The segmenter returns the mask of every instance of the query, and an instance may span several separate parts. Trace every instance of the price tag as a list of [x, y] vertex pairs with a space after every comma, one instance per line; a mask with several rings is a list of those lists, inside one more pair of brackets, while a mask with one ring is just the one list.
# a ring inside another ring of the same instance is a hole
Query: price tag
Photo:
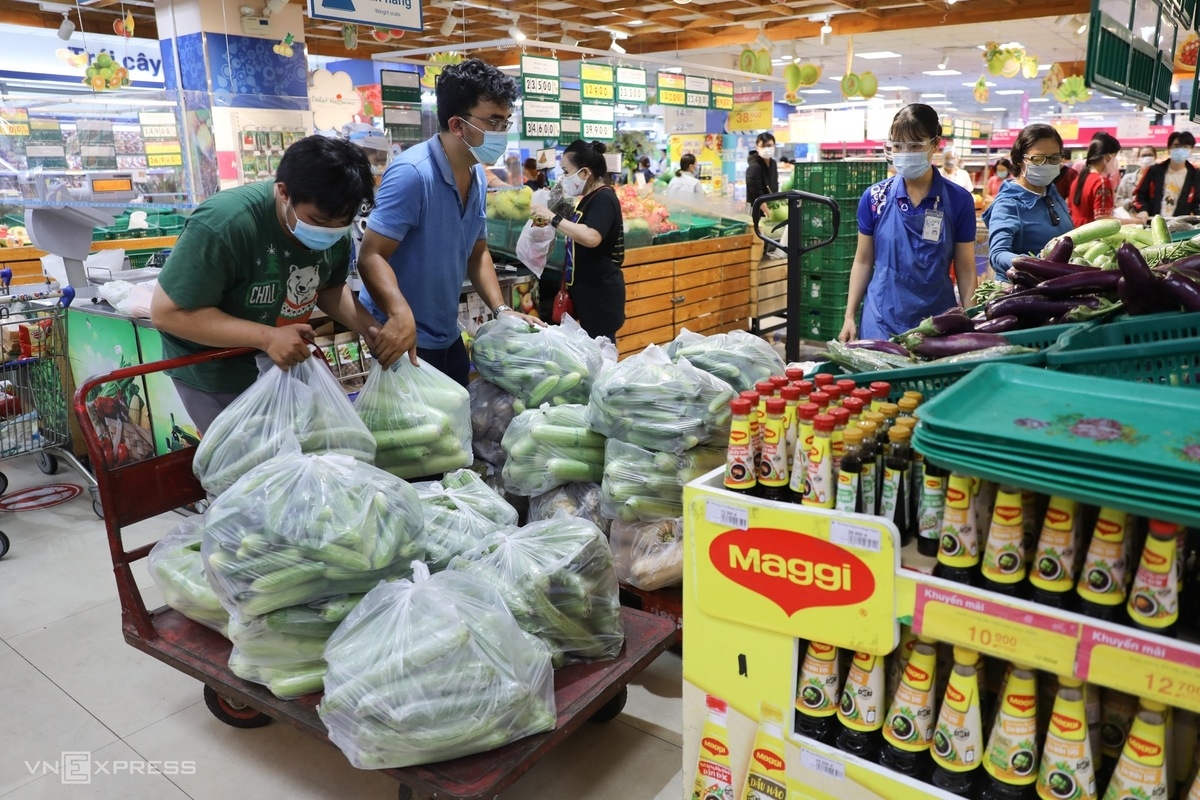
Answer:
[[182, 156], [177, 153], [171, 154], [147, 155], [147, 167], [182, 166]]
[[178, 139], [178, 129], [173, 125], [168, 126], [156, 125], [150, 126], [143, 126], [141, 130], [144, 139]]
[[543, 96], [558, 96], [560, 83], [557, 79], [532, 76], [524, 76], [524, 93], [529, 94]]
[[845, 781], [845, 765], [841, 761], [812, 751], [802, 746], [801, 751], [801, 767], [820, 774], [838, 781]]
[[913, 628], [915, 633], [1066, 675], [1073, 674], [1081, 626], [1077, 623], [983, 599], [972, 595], [919, 584], [917, 588]]
[[706, 504], [706, 519], [717, 525], [744, 530], [749, 527], [749, 513], [747, 509], [732, 506], [725, 503], [709, 500]]
[[658, 101], [660, 105], [686, 106], [686, 91], [670, 89], [659, 89], [658, 96]]
[[1116, 632], [1085, 624], [1079, 654], [1079, 674], [1084, 680], [1200, 713], [1200, 655], [1195, 650], [1161, 642], [1136, 633]]
[[583, 138], [587, 140], [597, 140], [604, 141], [613, 139], [615, 134], [615, 127], [613, 124], [605, 123], [583, 122]]
[[526, 119], [524, 122], [524, 138], [535, 139], [543, 139], [558, 138], [560, 134], [560, 122], [556, 121]]
[[522, 55], [520, 60], [521, 74], [523, 93], [526, 98], [535, 97], [558, 100], [561, 89], [559, 63], [557, 59]]
[[836, 544], [878, 552], [882, 551], [882, 538], [880, 532], [875, 528], [837, 520], [832, 522], [830, 526], [830, 540]]

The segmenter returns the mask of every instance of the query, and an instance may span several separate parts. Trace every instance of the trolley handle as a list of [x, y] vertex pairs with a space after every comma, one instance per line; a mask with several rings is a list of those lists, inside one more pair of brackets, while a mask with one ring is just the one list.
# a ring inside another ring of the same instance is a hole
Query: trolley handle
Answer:
[[[752, 213], [752, 217], [755, 235], [766, 243], [786, 252], [790, 258], [794, 255], [802, 255], [833, 243], [837, 237], [840, 226], [840, 206], [833, 198], [797, 190], [760, 196], [753, 201], [755, 206], [765, 202], [784, 200], [788, 202], [789, 210], [788, 220], [775, 226], [771, 231], [777, 230], [784, 225], [788, 225], [788, 241], [787, 245], [764, 234], [759, 228], [761, 217]], [[805, 202], [817, 203], [829, 207], [832, 213], [832, 232], [828, 238], [808, 246], [803, 245], [800, 228], [799, 212]]]

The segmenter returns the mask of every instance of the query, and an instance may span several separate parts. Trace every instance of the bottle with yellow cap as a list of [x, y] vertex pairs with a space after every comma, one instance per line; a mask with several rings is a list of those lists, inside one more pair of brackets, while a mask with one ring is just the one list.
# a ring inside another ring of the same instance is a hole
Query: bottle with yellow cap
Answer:
[[1012, 596], [1018, 595], [1025, 579], [1023, 507], [1019, 488], [1011, 486], [1000, 486], [998, 491], [981, 566], [984, 587], [992, 591]]
[[833, 745], [837, 730], [837, 712], [839, 701], [838, 651], [836, 647], [815, 641], [809, 641], [802, 661], [796, 687], [794, 728], [797, 734]]
[[935, 764], [932, 779], [934, 785], [948, 792], [970, 798], [977, 798], [984, 742], [983, 738], [978, 671], [976, 665], [979, 656], [975, 651], [956, 646], [953, 651], [954, 665], [933, 733], [932, 756]]
[[907, 544], [912, 538], [914, 534], [909, 506], [909, 471], [911, 463], [911, 430], [907, 426], [895, 425], [888, 432], [888, 450], [885, 460], [879, 515], [892, 521], [899, 532], [901, 545]]
[[1092, 750], [1088, 733], [1083, 685], [1081, 681], [1070, 677], [1060, 677], [1035, 785], [1037, 796], [1043, 800], [1097, 800], [1097, 791]]
[[878, 479], [881, 472], [878, 467], [879, 453], [877, 438], [878, 425], [876, 421], [864, 418], [876, 412], [864, 412], [863, 419], [859, 421], [859, 426], [864, 432], [864, 437], [862, 443], [862, 458], [861, 477], [863, 496], [863, 508], [862, 513], [872, 515], [876, 514], [877, 506]]
[[1101, 508], [1095, 524], [1076, 591], [1080, 599], [1079, 611], [1085, 615], [1111, 622], [1122, 621], [1124, 612], [1126, 563], [1125, 558], [1125, 539], [1128, 533], [1130, 515], [1126, 512], [1110, 508]]
[[981, 800], [1031, 800], [1036, 795], [1034, 787], [1038, 767], [1037, 692], [1035, 672], [1031, 668], [1013, 665], [1003, 682], [998, 711], [985, 752], [983, 766], [988, 777], [980, 796]]
[[839, 512], [852, 513], [863, 513], [862, 472], [863, 461], [862, 456], [863, 429], [853, 425], [844, 431], [844, 451], [837, 477], [837, 486], [835, 507]]
[[1182, 525], [1158, 520], [1151, 520], [1148, 533], [1126, 607], [1131, 623], [1144, 630], [1167, 636], [1174, 636], [1179, 614], [1178, 584], [1176, 578], [1177, 538], [1183, 534]]
[[1143, 699], [1126, 740], [1122, 752], [1102, 800], [1124, 800], [1128, 798], [1167, 798], [1169, 791], [1166, 758], [1166, 706], [1156, 701]]
[[815, 403], [803, 402], [797, 408], [797, 435], [789, 479], [789, 492], [792, 503], [801, 504], [805, 493], [809, 462], [809, 452], [813, 444], [814, 435], [814, 420], [820, 409]]
[[841, 728], [837, 735], [836, 744], [839, 749], [870, 761], [877, 761], [882, 740], [881, 736], [886, 708], [886, 659], [864, 652], [855, 652], [842, 691], [837, 716]]
[[937, 657], [935, 645], [931, 640], [919, 638], [913, 646], [912, 651], [904, 665], [902, 675], [893, 697], [883, 729], [884, 743], [880, 752], [880, 765], [921, 781], [928, 781], [933, 767], [930, 754], [935, 716]]
[[1044, 519], [1033, 563], [1030, 568], [1029, 580], [1033, 587], [1032, 599], [1036, 602], [1058, 608], [1065, 608], [1069, 605], [1075, 585], [1074, 575], [1075, 559], [1075, 531], [1079, 505], [1077, 501], [1059, 496], [1052, 496]]

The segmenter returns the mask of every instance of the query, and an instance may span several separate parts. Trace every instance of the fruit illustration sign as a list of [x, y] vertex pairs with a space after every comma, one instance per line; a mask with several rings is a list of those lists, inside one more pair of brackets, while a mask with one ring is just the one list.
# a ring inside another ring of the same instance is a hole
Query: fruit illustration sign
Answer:
[[307, 5], [309, 17], [345, 23], [358, 24], [383, 28], [419, 31], [423, 29], [422, 8], [420, 0], [308, 0]]
[[790, 635], [814, 638], [832, 645], [882, 655], [893, 649], [897, 641], [894, 586], [897, 556], [894, 528], [879, 518], [860, 516], [706, 498], [690, 503], [685, 534], [694, 538], [696, 595], [705, 614]]
[[1196, 74], [1198, 54], [1200, 54], [1200, 35], [1193, 31], [1189, 31], [1183, 40], [1176, 47], [1174, 55], [1174, 74], [1178, 76], [1190, 77]]
[[88, 34], [86, 45], [77, 38], [66, 44], [56, 36], [56, 32], [0, 24], [0, 37], [5, 43], [5, 60], [0, 72], [0, 79], [50, 81], [74, 84], [103, 80], [105, 90], [130, 85], [140, 88], [164, 88], [164, 69], [160, 46], [157, 41], [102, 34]]

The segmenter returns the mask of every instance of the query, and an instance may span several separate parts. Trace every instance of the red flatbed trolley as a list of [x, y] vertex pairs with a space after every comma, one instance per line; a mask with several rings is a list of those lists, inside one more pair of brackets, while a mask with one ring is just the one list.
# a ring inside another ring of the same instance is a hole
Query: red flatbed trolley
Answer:
[[[206, 494], [192, 472], [193, 447], [115, 467], [107, 465], [85, 401], [90, 391], [106, 383], [239, 355], [247, 350], [223, 350], [126, 368], [90, 378], [77, 388], [74, 404], [96, 476], [122, 612], [123, 635], [128, 644], [203, 682], [205, 702], [217, 718], [237, 728], [259, 727], [277, 719], [328, 743], [328, 734], [316, 711], [319, 693], [288, 701], [276, 699], [266, 687], [239, 679], [226, 667], [232, 644], [222, 636], [167, 607], [148, 611], [130, 565], [148, 555], [152, 543], [127, 551], [121, 537], [125, 527], [203, 499]], [[621, 613], [626, 639], [619, 656], [612, 660], [570, 665], [555, 671], [556, 726], [553, 731], [527, 737], [485, 753], [422, 766], [383, 770], [401, 783], [399, 797], [420, 800], [490, 800], [512, 784], [541, 758], [587, 721], [603, 722], [616, 717], [624, 707], [629, 682], [675, 641], [675, 623], [669, 619], [625, 608]]]

